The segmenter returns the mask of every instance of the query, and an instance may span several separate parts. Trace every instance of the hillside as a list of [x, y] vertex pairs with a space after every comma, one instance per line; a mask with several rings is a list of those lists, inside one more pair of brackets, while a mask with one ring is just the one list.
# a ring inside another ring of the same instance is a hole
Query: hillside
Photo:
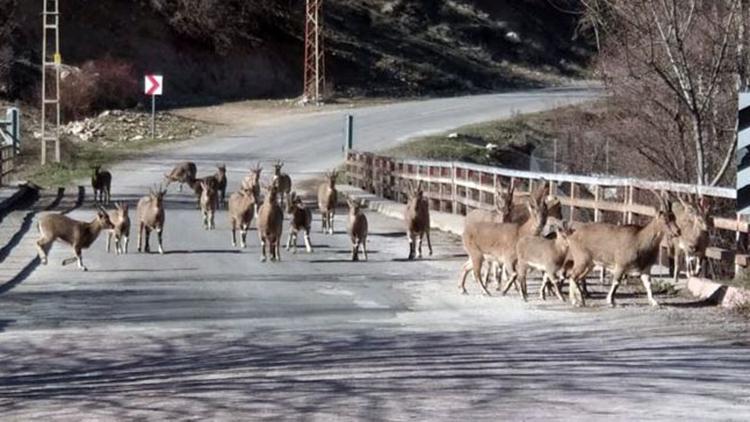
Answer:
[[[544, 0], [327, 0], [324, 7], [328, 53], [327, 62], [329, 81], [338, 95], [401, 96], [461, 93], [550, 84], [562, 76], [578, 76], [591, 51], [585, 41], [573, 41], [577, 17], [560, 12]], [[303, 0], [103, 0], [99, 1], [69, 0], [62, 2], [62, 52], [64, 63], [79, 67], [91, 59], [114, 58], [131, 64], [136, 75], [148, 71], [164, 73], [166, 80], [166, 101], [179, 104], [212, 102], [226, 99], [296, 97], [301, 91], [302, 57]], [[4, 42], [0, 48], [0, 96], [11, 98], [32, 98], [37, 85], [41, 23], [39, 2], [0, 0], [0, 10], [12, 10], [1, 25]]]

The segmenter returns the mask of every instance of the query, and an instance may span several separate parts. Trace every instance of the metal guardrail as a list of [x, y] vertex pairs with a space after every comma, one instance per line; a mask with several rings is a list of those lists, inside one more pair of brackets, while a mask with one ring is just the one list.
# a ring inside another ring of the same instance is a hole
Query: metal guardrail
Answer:
[[[397, 159], [365, 152], [349, 151], [347, 155], [346, 166], [349, 183], [384, 197], [404, 202], [407, 182], [423, 181], [424, 196], [429, 200], [431, 209], [463, 215], [475, 208], [494, 209], [496, 187], [499, 183], [512, 184], [517, 192], [531, 192], [540, 183], [549, 183], [551, 191], [559, 198], [567, 218], [571, 220], [598, 221], [631, 224], [644, 217], [655, 215], [656, 200], [649, 190], [661, 191], [692, 196], [700, 195], [732, 203], [731, 210], [735, 209], [736, 189], [608, 176], [585, 176], [524, 171], [456, 162]], [[716, 230], [733, 233], [735, 240], [734, 250], [712, 246], [707, 252], [707, 257], [745, 267], [750, 266], [750, 257], [745, 253], [747, 245], [740, 245], [749, 231], [748, 222], [732, 211], [733, 215], [712, 215], [713, 225]]]

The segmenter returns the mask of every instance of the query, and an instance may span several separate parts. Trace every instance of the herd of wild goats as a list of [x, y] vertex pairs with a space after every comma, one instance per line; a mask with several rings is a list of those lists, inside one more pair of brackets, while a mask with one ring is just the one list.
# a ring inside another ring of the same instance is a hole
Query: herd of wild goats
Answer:
[[[543, 301], [549, 291], [565, 302], [560, 289], [566, 280], [569, 284], [569, 298], [573, 305], [585, 306], [586, 277], [595, 266], [612, 271], [613, 279], [606, 301], [614, 307], [614, 295], [623, 277], [630, 275], [640, 276], [650, 303], [657, 306], [651, 290], [650, 270], [657, 260], [660, 248], [665, 245], [674, 252], [674, 277], [678, 276], [680, 250], [684, 255], [688, 274], [699, 274], [708, 244], [709, 205], [703, 198], [692, 200], [678, 196], [679, 202], [671, 204], [666, 196], [653, 191], [660, 203], [655, 216], [647, 225], [618, 225], [600, 222], [567, 224], [563, 219], [561, 203], [544, 183], [531, 194], [514, 194], [514, 187], [497, 189], [493, 211], [476, 209], [466, 215], [462, 242], [469, 258], [463, 266], [459, 287], [466, 294], [465, 282], [470, 272], [487, 296], [491, 275], [504, 295], [513, 285], [527, 299], [526, 276], [530, 268], [543, 272], [539, 295]], [[226, 203], [231, 229], [231, 245], [237, 247], [236, 232], [240, 232], [240, 247], [247, 247], [246, 236], [254, 217], [261, 246], [261, 261], [266, 261], [268, 249], [271, 261], [280, 260], [284, 211], [289, 215], [290, 224], [286, 248], [296, 251], [298, 234], [302, 232], [307, 253], [313, 252], [310, 238], [312, 211], [292, 189], [290, 176], [281, 172], [284, 163], [276, 161], [272, 181], [261, 186], [259, 164], [243, 179], [239, 190], [225, 199], [227, 184], [226, 169], [222, 164], [215, 175], [198, 178], [196, 165], [191, 162], [181, 163], [165, 176], [167, 184], [178, 183], [180, 192], [186, 183], [197, 195], [204, 229], [213, 230], [215, 211]], [[45, 214], [38, 222], [40, 237], [36, 246], [42, 263], [47, 264], [47, 254], [54, 241], [59, 239], [71, 245], [76, 256], [62, 260], [63, 266], [77, 261], [79, 268], [86, 271], [80, 252], [93, 243], [103, 229], [107, 231], [106, 251], [110, 251], [113, 238], [116, 254], [127, 253], [130, 225], [127, 203], [116, 203], [114, 211], [108, 212], [99, 204], [96, 219], [89, 223], [77, 221], [59, 214]], [[425, 236], [431, 256], [429, 204], [420, 183], [409, 188], [409, 197], [404, 215], [410, 260], [422, 257], [422, 240]], [[139, 200], [137, 206], [138, 252], [150, 253], [149, 238], [152, 231], [157, 233], [159, 254], [164, 254], [162, 241], [165, 218], [164, 197], [167, 191], [161, 185]], [[352, 245], [351, 260], [358, 261], [360, 246], [366, 261], [368, 225], [362, 202], [347, 200], [349, 210], [347, 231]], [[336, 186], [337, 171], [326, 173], [326, 181], [318, 188], [318, 204], [322, 219], [322, 233], [332, 234], [335, 210], [338, 200]], [[92, 178], [95, 202], [110, 203], [111, 174], [95, 166]], [[485, 262], [489, 264], [484, 278], [481, 271]]]

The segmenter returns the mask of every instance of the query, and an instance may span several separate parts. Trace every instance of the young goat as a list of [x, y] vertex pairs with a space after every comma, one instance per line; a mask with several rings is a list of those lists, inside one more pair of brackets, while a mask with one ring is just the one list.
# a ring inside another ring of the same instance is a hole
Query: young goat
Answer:
[[310, 240], [310, 235], [312, 220], [312, 211], [304, 205], [302, 198], [298, 197], [295, 192], [291, 192], [287, 202], [287, 213], [291, 215], [290, 222], [290, 229], [286, 249], [288, 251], [293, 244], [295, 255], [297, 250], [297, 239], [299, 231], [303, 231], [306, 250], [309, 254], [313, 252]]
[[262, 170], [260, 163], [257, 163], [255, 167], [250, 169], [250, 174], [243, 179], [241, 183], [241, 189], [250, 192], [252, 195], [254, 200], [255, 214], [257, 215], [258, 211], [258, 207], [260, 203], [260, 177]]
[[265, 262], [267, 258], [266, 249], [267, 244], [271, 255], [271, 261], [277, 260], [281, 261], [280, 244], [282, 241], [283, 219], [283, 211], [278, 202], [278, 186], [273, 183], [266, 187], [267, 193], [263, 203], [259, 210], [258, 221], [257, 219], [259, 237], [261, 244], [261, 249], [262, 253], [261, 262]]
[[109, 253], [111, 249], [111, 241], [114, 236], [115, 242], [115, 250], [116, 254], [127, 254], [130, 231], [130, 225], [131, 225], [128, 213], [129, 208], [127, 203], [118, 203], [115, 204], [116, 210], [110, 214], [110, 219], [114, 227], [107, 233], [106, 251]]
[[335, 169], [326, 174], [326, 182], [320, 185], [318, 189], [318, 204], [322, 218], [322, 233], [334, 234], [333, 226], [335, 210], [337, 203], [337, 192], [335, 186], [338, 174]]
[[[546, 222], [547, 216], [547, 210], [544, 201], [538, 203], [535, 198], [530, 198], [527, 205], [531, 217], [524, 224], [512, 223], [501, 223], [487, 222], [476, 224], [467, 224], [464, 229], [463, 240], [464, 247], [469, 256], [469, 260], [464, 264], [460, 280], [459, 287], [462, 293], [466, 294], [465, 282], [469, 272], [473, 272], [474, 277], [486, 295], [490, 295], [481, 277], [481, 269], [486, 255], [490, 256], [502, 263], [504, 270], [510, 274], [504, 293], [514, 283], [516, 276], [515, 268], [516, 258], [516, 244], [519, 238], [530, 235], [539, 235]], [[524, 292], [520, 290], [521, 294], [525, 297]]]
[[92, 168], [93, 172], [91, 182], [94, 195], [94, 201], [101, 203], [110, 203], [110, 194], [112, 177], [110, 172], [106, 171], [100, 171], [101, 166], [95, 166]]
[[569, 247], [568, 236], [572, 233], [563, 223], [561, 227], [555, 226], [556, 239], [548, 239], [538, 236], [523, 236], [516, 245], [517, 257], [516, 269], [518, 273], [517, 281], [523, 293], [527, 291], [526, 278], [529, 267], [542, 271], [542, 282], [539, 292], [541, 300], [546, 300], [546, 291], [548, 287], [552, 288], [556, 296], [563, 302], [566, 302], [560, 291], [559, 284], [563, 279], [562, 274]]
[[71, 258], [67, 258], [62, 261], [63, 267], [76, 260], [80, 269], [87, 271], [82, 260], [82, 249], [87, 249], [97, 238], [102, 230], [114, 228], [107, 213], [103, 208], [99, 207], [96, 218], [90, 222], [83, 222], [72, 219], [60, 214], [46, 214], [39, 219], [37, 226], [41, 237], [35, 242], [42, 265], [46, 265], [48, 261], [47, 255], [53, 243], [58, 239], [72, 246], [75, 256]]
[[217, 202], [218, 193], [214, 186], [214, 184], [206, 181], [201, 181], [201, 190], [200, 203], [203, 227], [207, 230], [213, 230], [215, 227], [214, 218], [217, 206]]
[[197, 177], [197, 168], [194, 162], [184, 162], [175, 166], [172, 171], [164, 176], [167, 181], [167, 186], [172, 183], [175, 182], [179, 183], [178, 189], [181, 193], [183, 184], [188, 184], [190, 187]]
[[680, 237], [668, 239], [666, 243], [673, 252], [674, 270], [674, 282], [677, 283], [680, 267], [680, 251], [684, 253], [686, 272], [688, 276], [698, 275], [701, 271], [706, 249], [709, 244], [709, 233], [710, 221], [708, 216], [710, 204], [703, 196], [697, 201], [684, 200], [681, 196], [677, 196], [680, 202], [680, 206], [673, 204], [672, 209], [675, 215], [675, 221], [680, 231]]
[[251, 191], [242, 188], [241, 190], [230, 195], [228, 203], [228, 210], [232, 233], [232, 246], [236, 248], [236, 230], [240, 229], [240, 239], [242, 248], [247, 248], [246, 237], [252, 220], [255, 214], [255, 210], [256, 206], [254, 197]]
[[283, 161], [277, 161], [274, 165], [274, 175], [272, 183], [277, 186], [280, 203], [283, 204], [287, 195], [290, 193], [292, 184], [291, 179], [289, 175], [285, 173], [281, 173], [281, 170], [284, 165]]
[[366, 216], [361, 210], [365, 205], [359, 201], [352, 201], [351, 199], [347, 199], [347, 203], [349, 208], [348, 224], [347, 229], [352, 245], [352, 261], [358, 261], [359, 248], [362, 247], [365, 261], [369, 260], [368, 259], [366, 241], [368, 233], [368, 222]]
[[[613, 271], [612, 285], [607, 297], [607, 303], [611, 306], [615, 305], [614, 296], [623, 276], [627, 274], [639, 275], [646, 290], [648, 299], [652, 306], [657, 306], [658, 302], [653, 297], [650, 278], [650, 269], [657, 259], [660, 245], [665, 236], [672, 237], [680, 237], [680, 230], [675, 223], [675, 217], [664, 197], [652, 191], [659, 198], [659, 207], [654, 218], [646, 226], [632, 225], [619, 226], [606, 223], [591, 223], [579, 225], [570, 237], [570, 247], [567, 260], [573, 261], [573, 267], [569, 273], [570, 287], [570, 300], [575, 305], [574, 291], [580, 293], [579, 284], [596, 264]], [[580, 304], [585, 306], [582, 296]]]
[[[163, 245], [163, 234], [165, 219], [165, 213], [163, 199], [167, 191], [162, 189], [160, 185], [157, 191], [150, 189], [149, 195], [140, 198], [137, 207], [137, 211], [139, 224], [138, 239], [138, 252], [150, 253], [149, 239], [151, 231], [156, 231], [158, 242], [158, 249], [160, 254], [164, 254]], [[145, 244], [141, 242], [144, 235], [145, 231]]]
[[429, 255], [432, 256], [433, 252], [431, 244], [430, 233], [430, 217], [428, 200], [423, 197], [422, 184], [420, 180], [415, 188], [412, 184], [410, 187], [409, 198], [404, 213], [404, 219], [406, 223], [406, 229], [409, 245], [409, 252], [408, 259], [412, 261], [415, 257], [415, 248], [417, 258], [422, 258], [422, 239], [426, 235]]

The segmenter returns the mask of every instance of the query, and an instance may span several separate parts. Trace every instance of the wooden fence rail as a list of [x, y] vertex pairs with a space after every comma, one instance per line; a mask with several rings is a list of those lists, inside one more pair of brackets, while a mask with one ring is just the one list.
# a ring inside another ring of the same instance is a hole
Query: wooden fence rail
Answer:
[[[577, 221], [604, 221], [628, 224], [644, 221], [646, 217], [655, 215], [655, 198], [648, 190], [661, 191], [692, 196], [701, 195], [711, 198], [715, 205], [711, 217], [713, 224], [712, 246], [707, 250], [707, 258], [742, 267], [748, 267], [747, 244], [748, 222], [735, 213], [736, 190], [732, 189], [608, 176], [585, 176], [522, 171], [458, 162], [450, 162], [397, 159], [364, 152], [348, 151], [346, 163], [348, 183], [389, 199], [405, 202], [408, 183], [421, 181], [431, 209], [464, 215], [475, 208], [493, 209], [497, 184], [514, 185], [517, 192], [530, 192], [541, 183], [549, 184], [551, 192], [559, 197], [566, 218]], [[727, 244], [726, 238], [735, 239]]]
[[15, 169], [15, 157], [14, 148], [13, 144], [7, 145], [2, 144], [2, 137], [0, 137], [0, 186], [4, 186], [8, 181], [10, 175]]

